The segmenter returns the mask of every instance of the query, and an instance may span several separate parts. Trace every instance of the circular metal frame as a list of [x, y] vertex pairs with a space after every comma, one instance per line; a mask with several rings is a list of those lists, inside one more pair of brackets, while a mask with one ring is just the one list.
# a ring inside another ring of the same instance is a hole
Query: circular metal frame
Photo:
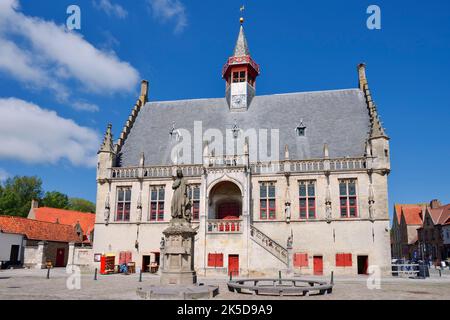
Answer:
[[255, 278], [253, 279], [243, 279], [231, 280], [227, 283], [229, 291], [246, 294], [280, 296], [308, 296], [312, 294], [322, 295], [331, 294], [334, 286], [333, 281], [329, 283], [326, 282], [313, 280], [296, 278], [281, 279], [272, 278], [268, 279], [266, 278]]

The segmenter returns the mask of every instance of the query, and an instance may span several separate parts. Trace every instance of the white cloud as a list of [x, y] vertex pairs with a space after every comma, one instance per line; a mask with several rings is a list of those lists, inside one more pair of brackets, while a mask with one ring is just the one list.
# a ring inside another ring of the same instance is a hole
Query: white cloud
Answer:
[[11, 175], [5, 170], [1, 168], [0, 169], [0, 182], [2, 182], [9, 178]]
[[100, 109], [97, 105], [81, 101], [77, 101], [72, 104], [72, 107], [76, 110], [81, 111], [94, 112], [98, 112]]
[[152, 11], [155, 18], [159, 18], [165, 21], [174, 20], [176, 24], [175, 28], [175, 32], [178, 33], [182, 32], [187, 25], [187, 20], [186, 9], [183, 3], [178, 0], [147, 0], [150, 5]]
[[30, 163], [46, 163], [55, 164], [64, 158], [76, 166], [94, 167], [96, 163], [96, 154], [101, 141], [99, 134], [93, 130], [79, 125], [72, 120], [59, 117], [56, 112], [45, 109], [26, 101], [14, 98], [0, 98], [0, 133], [2, 140], [0, 147], [0, 159], [14, 159]]
[[0, 69], [20, 81], [41, 88], [48, 88], [57, 93], [57, 98], [67, 101], [69, 93], [70, 80], [76, 80], [83, 89], [100, 94], [107, 94], [132, 90], [137, 85], [139, 78], [139, 72], [128, 63], [120, 60], [114, 53], [100, 51], [80, 35], [74, 32], [67, 31], [64, 26], [58, 26], [53, 22], [27, 16], [18, 11], [19, 5], [18, 0], [0, 0]]
[[117, 4], [113, 3], [109, 0], [97, 0], [99, 1], [94, 0], [93, 3], [94, 7], [105, 12], [106, 13], [110, 16], [113, 15], [119, 18], [123, 19], [127, 17], [128, 16], [128, 12], [121, 6]]

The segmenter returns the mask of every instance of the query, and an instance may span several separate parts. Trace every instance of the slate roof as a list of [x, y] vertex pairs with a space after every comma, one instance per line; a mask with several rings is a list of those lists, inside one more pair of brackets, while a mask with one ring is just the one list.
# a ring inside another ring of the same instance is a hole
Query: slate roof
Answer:
[[[329, 147], [329, 156], [333, 158], [354, 157], [364, 156], [365, 144], [370, 126], [370, 120], [367, 106], [363, 92], [359, 89], [339, 90], [256, 96], [246, 112], [231, 112], [225, 98], [203, 99], [157, 102], [148, 102], [141, 110], [126, 140], [118, 155], [118, 166], [128, 167], [138, 165], [141, 153], [145, 153], [146, 165], [170, 165], [170, 153], [174, 143], [169, 133], [174, 123], [177, 129], [187, 129], [193, 137], [194, 121], [202, 121], [203, 132], [211, 128], [217, 128], [225, 135], [225, 130], [231, 130], [235, 123], [242, 129], [280, 129], [279, 159], [284, 159], [284, 145], [289, 145], [290, 159], [314, 159], [323, 158], [323, 147], [326, 142]], [[297, 136], [296, 128], [302, 119], [306, 129], [306, 137]], [[201, 160], [194, 163], [200, 164]], [[193, 150], [192, 159], [194, 164]]]
[[250, 53], [247, 40], [245, 36], [244, 29], [242, 25], [241, 25], [238, 37], [233, 54], [234, 57], [248, 56]]
[[79, 243], [80, 239], [72, 226], [39, 221], [35, 220], [18, 217], [8, 216], [0, 216], [0, 228], [1, 232], [15, 234], [22, 234], [28, 239], [32, 240], [62, 242], [74, 242]]

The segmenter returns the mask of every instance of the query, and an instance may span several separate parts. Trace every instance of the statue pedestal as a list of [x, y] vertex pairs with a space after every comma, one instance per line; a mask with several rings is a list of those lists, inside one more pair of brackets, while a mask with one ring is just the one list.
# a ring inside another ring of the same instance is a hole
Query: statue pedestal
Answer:
[[194, 238], [197, 232], [193, 230], [189, 222], [184, 219], [173, 219], [170, 224], [170, 225], [163, 233], [165, 237], [165, 246], [163, 254], [163, 261], [160, 281], [162, 285], [192, 285], [197, 283], [197, 276], [194, 267]]

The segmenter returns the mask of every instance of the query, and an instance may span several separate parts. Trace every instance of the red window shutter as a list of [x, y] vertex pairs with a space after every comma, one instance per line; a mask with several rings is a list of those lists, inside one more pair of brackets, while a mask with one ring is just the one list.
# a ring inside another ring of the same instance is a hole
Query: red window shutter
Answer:
[[212, 254], [208, 254], [208, 267], [214, 267], [214, 255]]
[[337, 267], [341, 267], [344, 266], [343, 255], [344, 254], [336, 254], [336, 265]]
[[307, 255], [306, 253], [301, 256], [302, 257], [301, 266], [304, 267], [308, 267], [309, 263], [308, 262], [308, 253]]
[[223, 254], [218, 254], [217, 265], [217, 267], [223, 267]]
[[347, 266], [351, 267], [352, 265], [352, 254], [346, 254], [345, 257], [345, 266]]
[[308, 254], [306, 253], [295, 253], [294, 256], [294, 267], [308, 267], [309, 263], [308, 262]]

